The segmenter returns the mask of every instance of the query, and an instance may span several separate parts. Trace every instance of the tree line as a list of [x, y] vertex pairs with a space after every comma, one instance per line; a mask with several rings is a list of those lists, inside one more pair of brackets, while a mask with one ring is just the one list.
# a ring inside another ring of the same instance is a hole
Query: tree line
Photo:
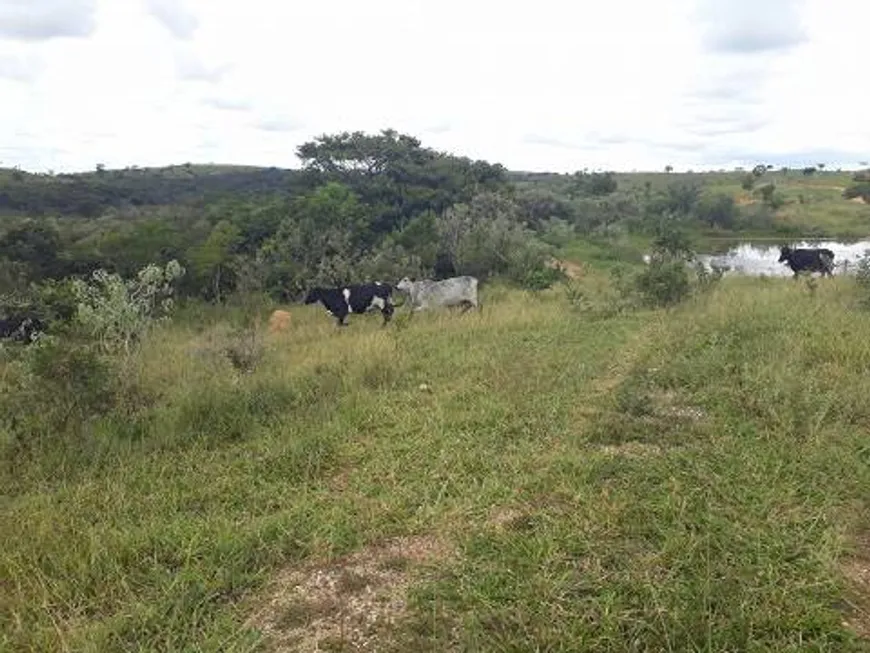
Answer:
[[346, 132], [321, 136], [298, 147], [300, 170], [179, 166], [163, 169], [98, 170], [78, 175], [35, 175], [9, 170], [0, 173], [0, 276], [0, 292], [6, 305], [28, 303], [36, 295], [62, 296], [65, 280], [90, 277], [98, 269], [130, 279], [147, 266], [179, 261], [187, 273], [178, 281], [177, 297], [222, 302], [240, 293], [262, 293], [280, 301], [298, 300], [308, 287], [412, 276], [437, 277], [450, 272], [487, 278], [495, 275], [526, 288], [546, 288], [560, 275], [547, 264], [555, 249], [580, 235], [593, 238], [625, 233], [658, 234], [663, 222], [681, 228], [770, 229], [778, 195], [764, 191], [765, 201], [753, 207], [737, 207], [731, 195], [707, 193], [698, 176], [666, 176], [666, 184], [622, 184], [614, 173], [580, 171], [570, 174], [509, 173], [502, 165], [436, 151], [412, 136], [386, 129], [380, 133]]

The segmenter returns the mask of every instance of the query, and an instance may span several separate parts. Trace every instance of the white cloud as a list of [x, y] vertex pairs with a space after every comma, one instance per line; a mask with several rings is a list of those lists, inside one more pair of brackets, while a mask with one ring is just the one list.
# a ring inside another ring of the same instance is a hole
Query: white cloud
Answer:
[[167, 29], [178, 39], [188, 39], [192, 37], [199, 24], [197, 18], [187, 10], [183, 0], [145, 0], [145, 4], [149, 12]]
[[215, 83], [220, 81], [229, 71], [232, 67], [231, 63], [213, 64], [208, 64], [191, 47], [177, 44], [172, 47], [176, 76], [183, 81], [199, 81]]
[[713, 52], [732, 53], [758, 53], [789, 49], [806, 41], [807, 35], [801, 18], [806, 0], [765, 0], [761, 2], [754, 0], [698, 0], [698, 17], [703, 28], [703, 40], [705, 48]]
[[258, 129], [271, 132], [292, 132], [297, 131], [304, 127], [302, 123], [290, 117], [282, 116], [273, 116], [258, 120], [255, 124]]
[[[770, 0], [771, 4], [709, 0], [611, 0], [595, 4], [550, 0], [514, 5], [493, 0], [425, 2], [421, 0], [326, 0], [304, 3], [280, 3], [275, 0], [171, 0], [0, 0], [0, 122], [3, 164], [38, 170], [92, 169], [98, 161], [113, 166], [209, 161], [296, 167], [295, 147], [321, 133], [392, 128], [417, 136], [427, 146], [528, 170], [625, 169], [702, 168], [792, 157], [828, 156], [830, 166], [870, 158], [870, 126], [864, 114], [868, 94], [861, 81], [866, 60], [863, 29], [870, 20], [870, 4], [860, 0]], [[32, 24], [13, 12], [32, 6]]]
[[0, 80], [10, 80], [20, 82], [32, 82], [38, 77], [44, 66], [42, 59], [35, 55], [31, 54], [6, 53], [3, 48], [0, 48]]
[[95, 27], [96, 0], [1, 0], [0, 5], [0, 39], [4, 38], [25, 41], [39, 41], [64, 37], [87, 37], [92, 33]]

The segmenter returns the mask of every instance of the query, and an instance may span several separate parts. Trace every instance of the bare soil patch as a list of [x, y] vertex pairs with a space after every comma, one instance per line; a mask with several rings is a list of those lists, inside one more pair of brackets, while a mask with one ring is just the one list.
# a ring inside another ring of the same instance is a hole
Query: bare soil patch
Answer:
[[447, 543], [433, 536], [413, 536], [394, 539], [365, 549], [327, 564], [315, 564], [302, 568], [295, 568], [279, 573], [268, 589], [267, 597], [247, 624], [258, 628], [264, 636], [269, 650], [276, 652], [353, 651], [379, 651], [389, 642], [394, 628], [406, 615], [406, 600], [408, 588], [426, 565], [446, 558], [451, 552]]

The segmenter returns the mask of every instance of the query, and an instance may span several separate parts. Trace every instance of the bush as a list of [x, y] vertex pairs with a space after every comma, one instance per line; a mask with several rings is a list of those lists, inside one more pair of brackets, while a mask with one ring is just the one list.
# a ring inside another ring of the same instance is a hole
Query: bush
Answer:
[[638, 293], [645, 304], [652, 306], [670, 306], [679, 303], [690, 294], [690, 284], [685, 262], [681, 259], [673, 257], [664, 256], [662, 257], [653, 257], [648, 267], [635, 278], [635, 285]]
[[547, 268], [546, 264], [552, 254], [552, 248], [535, 237], [534, 233], [523, 226], [519, 217], [519, 208], [512, 200], [500, 195], [488, 193], [476, 196], [471, 203], [458, 205], [447, 211], [437, 221], [438, 232], [445, 251], [455, 263], [458, 274], [468, 274], [483, 279], [493, 276], [502, 276], [521, 286], [536, 288], [546, 287], [559, 278], [558, 273]]
[[776, 187], [774, 183], [769, 183], [757, 188], [754, 194], [761, 197], [763, 203], [770, 208], [775, 210], [784, 205], [785, 201], [782, 195], [776, 191]]
[[550, 218], [541, 224], [538, 234], [539, 239], [543, 242], [554, 247], [562, 247], [572, 242], [576, 237], [576, 231], [573, 225], [566, 221], [558, 218]]
[[859, 197], [861, 197], [865, 202], [870, 203], [870, 180], [865, 181], [859, 181], [843, 191], [843, 196], [847, 199], [853, 199]]
[[694, 254], [689, 238], [669, 220], [663, 220], [657, 226], [657, 235], [653, 242], [653, 248], [648, 266], [634, 278], [634, 286], [643, 304], [651, 306], [669, 306], [679, 303], [690, 294], [690, 281], [686, 263], [694, 259]]
[[110, 360], [100, 353], [93, 344], [64, 342], [53, 336], [44, 336], [25, 352], [21, 359], [10, 365], [0, 397], [0, 415], [9, 440], [6, 444], [12, 448], [12, 459], [45, 444], [59, 451], [79, 451], [78, 444], [83, 425], [89, 420], [109, 412], [115, 404], [120, 385], [116, 369]]
[[517, 280], [518, 285], [529, 290], [544, 290], [550, 287], [555, 283], [566, 278], [566, 275], [560, 269], [547, 267], [542, 267], [528, 270], [523, 277]]
[[573, 309], [590, 317], [606, 319], [636, 308], [635, 288], [632, 279], [623, 267], [617, 265], [610, 270], [611, 283], [606, 286], [603, 292], [591, 292], [580, 283], [572, 279], [565, 280], [564, 289], [566, 299]]
[[173, 282], [184, 274], [184, 269], [173, 259], [164, 268], [154, 265], [148, 265], [139, 272], [136, 279], [125, 281], [118, 275], [99, 269], [92, 274], [93, 283], [89, 284], [82, 280], [73, 280], [73, 291], [78, 301], [77, 320], [91, 336], [95, 337], [106, 351], [113, 351], [121, 348], [128, 353], [131, 345], [140, 339], [157, 320], [168, 314], [172, 307]]
[[721, 194], [703, 197], [698, 203], [695, 209], [695, 214], [698, 219], [712, 226], [730, 230], [735, 224], [738, 216], [738, 210], [734, 199], [731, 195]]

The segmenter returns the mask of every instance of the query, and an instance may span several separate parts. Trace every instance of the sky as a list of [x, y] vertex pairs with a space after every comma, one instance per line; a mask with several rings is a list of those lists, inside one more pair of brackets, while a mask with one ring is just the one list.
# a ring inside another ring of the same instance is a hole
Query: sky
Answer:
[[869, 2], [865, 0], [547, 0], [197, 0], [0, 0], [0, 167], [60, 172], [193, 162], [298, 167], [296, 147], [321, 135], [358, 130], [373, 133], [390, 128], [419, 138], [425, 146], [526, 171], [618, 170], [713, 169], [766, 164], [854, 168], [870, 158], [870, 91], [867, 85]]

